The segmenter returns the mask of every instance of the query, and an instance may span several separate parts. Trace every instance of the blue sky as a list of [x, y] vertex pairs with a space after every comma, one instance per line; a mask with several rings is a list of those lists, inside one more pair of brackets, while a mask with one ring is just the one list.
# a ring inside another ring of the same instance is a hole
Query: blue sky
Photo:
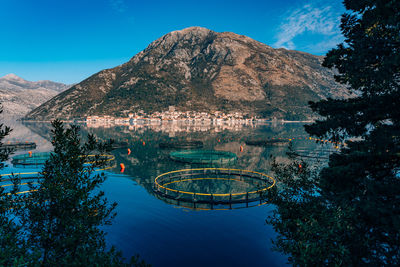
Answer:
[[76, 83], [103, 69], [113, 67], [125, 62], [142, 50], [152, 41], [171, 31], [193, 26], [202, 26], [218, 32], [229, 31], [248, 36], [276, 48], [281, 47], [303, 51], [322, 56], [342, 40], [339, 28], [340, 16], [345, 10], [340, 0], [323, 1], [319, 0], [272, 0], [220, 1], [216, 0], [188, 1], [85, 0], [0, 0], [0, 77], [12, 73], [32, 81], [47, 79], [67, 83]]

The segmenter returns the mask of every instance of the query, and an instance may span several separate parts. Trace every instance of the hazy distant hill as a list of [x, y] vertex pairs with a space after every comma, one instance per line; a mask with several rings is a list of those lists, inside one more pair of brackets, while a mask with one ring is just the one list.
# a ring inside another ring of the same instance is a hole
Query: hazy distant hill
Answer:
[[181, 111], [192, 110], [212, 112], [217, 110], [226, 112], [238, 111], [269, 118], [304, 119], [312, 116], [307, 106], [307, 101], [330, 97], [349, 97], [344, 87], [334, 81], [333, 72], [321, 66], [322, 57], [301, 52], [282, 49], [274, 49], [248, 37], [228, 32], [219, 33], [200, 27], [192, 27], [183, 30], [171, 32], [154, 41], [143, 51], [134, 56], [130, 61], [114, 68], [101, 71], [53, 98], [28, 114], [27, 119], [45, 119], [78, 117], [90, 115], [121, 115], [140, 110], [150, 112], [167, 110], [170, 105]]
[[3, 114], [4, 118], [16, 118], [24, 116], [30, 111], [59, 93], [69, 88], [71, 86], [60, 83], [49, 81], [39, 81], [35, 82], [27, 81], [13, 74], [9, 74], [0, 78], [0, 103], [2, 104], [4, 112]]

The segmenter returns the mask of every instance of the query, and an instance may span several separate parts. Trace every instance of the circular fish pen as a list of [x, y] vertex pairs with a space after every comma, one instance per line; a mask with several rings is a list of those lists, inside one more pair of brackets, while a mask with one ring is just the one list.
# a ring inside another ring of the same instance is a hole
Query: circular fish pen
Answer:
[[[17, 155], [12, 158], [11, 163], [16, 167], [33, 166], [37, 166], [44, 165], [46, 161], [50, 158], [51, 152], [36, 152], [38, 153], [33, 153]], [[102, 155], [87, 155], [89, 161], [84, 163], [87, 164], [93, 164], [97, 162], [103, 162], [107, 163], [112, 161], [116, 158], [112, 155], [106, 154]]]
[[203, 142], [201, 141], [171, 141], [169, 142], [163, 142], [159, 143], [159, 147], [165, 149], [175, 148], [180, 149], [187, 149], [198, 148], [202, 148], [203, 146]]
[[201, 168], [197, 169], [187, 169], [168, 172], [160, 175], [155, 178], [153, 189], [159, 196], [173, 200], [172, 204], [180, 205], [181, 202], [192, 203], [191, 208], [198, 209], [204, 209], [204, 204], [208, 204], [209, 210], [219, 205], [228, 205], [231, 209], [233, 204], [245, 203], [247, 208], [250, 203], [258, 202], [257, 205], [264, 204], [265, 198], [265, 193], [270, 189], [275, 186], [275, 179], [265, 174], [258, 172], [246, 170], [222, 168]]
[[11, 163], [15, 166], [31, 166], [44, 165], [46, 161], [50, 158], [51, 153], [49, 152], [36, 152], [38, 153], [24, 154], [18, 155], [13, 157]]
[[[40, 171], [30, 171], [26, 172], [18, 172], [4, 173], [0, 173], [0, 188], [6, 189], [11, 188], [15, 185], [12, 183], [14, 178], [18, 177], [21, 181], [23, 180], [25, 181], [16, 185], [21, 186], [26, 188], [29, 181], [33, 184], [38, 184], [38, 180], [43, 179], [43, 173]], [[98, 172], [108, 170], [116, 167], [115, 158], [113, 155], [105, 154], [103, 155], [87, 155], [87, 160], [84, 164], [88, 167], [92, 164], [100, 163], [102, 165], [93, 168], [93, 172]], [[39, 160], [33, 163], [39, 166], [41, 161], [44, 164], [46, 160], [50, 157], [50, 151], [45, 153], [36, 153], [32, 154], [31, 159], [35, 157]], [[14, 193], [16, 194], [23, 194], [33, 192], [30, 190], [24, 190]], [[19, 155], [17, 159], [21, 160], [22, 156], [27, 156], [25, 155]], [[28, 166], [29, 162], [21, 166]], [[88, 169], [83, 169], [84, 172], [88, 171]], [[6, 191], [7, 194], [11, 194], [8, 192]], [[6, 185], [5, 182], [9, 182]]]
[[227, 165], [236, 163], [237, 159], [237, 154], [227, 151], [203, 150], [185, 150], [183, 151], [177, 151], [171, 152], [169, 156], [173, 160], [180, 162], [187, 163], [199, 164], [222, 165]]

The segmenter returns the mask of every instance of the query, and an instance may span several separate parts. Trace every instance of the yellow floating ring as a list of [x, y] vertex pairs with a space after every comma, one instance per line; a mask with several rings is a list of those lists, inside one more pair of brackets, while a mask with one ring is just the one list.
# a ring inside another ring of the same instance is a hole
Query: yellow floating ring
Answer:
[[[240, 203], [249, 202], [257, 200], [258, 201], [263, 193], [275, 186], [276, 180], [272, 177], [263, 173], [247, 170], [223, 168], [198, 168], [196, 169], [186, 169], [168, 172], [160, 175], [155, 178], [153, 189], [158, 194], [168, 198], [179, 199], [190, 202], [195, 201], [201, 203]], [[269, 185], [262, 186], [261, 188], [256, 190], [236, 193], [212, 193], [192, 192], [173, 189], [167, 186], [169, 185], [180, 182], [202, 180], [229, 180], [244, 181], [240, 179], [230, 177], [228, 176], [235, 176], [248, 179], [255, 179]], [[195, 177], [186, 178], [186, 176], [206, 175], [208, 171], [208, 174], [227, 175], [228, 177]], [[194, 199], [197, 197], [202, 197], [202, 200]], [[177, 181], [172, 179], [177, 178]], [[183, 195], [187, 198], [181, 196]]]

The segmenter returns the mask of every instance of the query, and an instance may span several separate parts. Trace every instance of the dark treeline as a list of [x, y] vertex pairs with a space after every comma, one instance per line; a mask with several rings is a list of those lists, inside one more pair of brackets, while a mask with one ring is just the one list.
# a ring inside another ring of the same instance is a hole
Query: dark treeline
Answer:
[[[126, 261], [115, 247], [107, 249], [105, 241], [105, 232], [100, 229], [101, 226], [111, 224], [113, 218], [116, 214], [114, 210], [117, 203], [110, 203], [104, 198], [104, 193], [98, 189], [105, 179], [105, 174], [94, 174], [94, 169], [104, 166], [105, 162], [101, 157], [90, 158], [91, 164], [85, 164], [88, 160], [88, 155], [94, 152], [101, 154], [111, 149], [111, 143], [98, 143], [92, 135], [88, 135], [86, 143], [82, 142], [79, 133], [79, 127], [71, 126], [67, 128], [59, 121], [53, 121], [52, 126], [52, 144], [54, 149], [49, 160], [46, 161], [37, 184], [29, 184], [29, 194], [17, 194], [21, 181], [18, 176], [12, 179], [14, 186], [11, 191], [5, 192], [4, 187], [0, 187], [0, 266], [148, 266], [136, 256]], [[0, 129], [0, 148], [2, 145], [1, 140], [10, 133], [11, 129], [1, 124]], [[4, 162], [12, 151], [8, 150], [0, 150], [0, 161]], [[3, 163], [0, 168], [4, 167]]]
[[338, 153], [331, 155], [328, 166], [319, 171], [303, 162], [294, 162], [289, 165], [275, 165], [276, 176], [281, 180], [277, 189], [271, 194], [272, 202], [276, 205], [276, 209], [267, 221], [273, 225], [279, 235], [274, 242], [276, 249], [289, 255], [289, 263], [298, 266], [400, 266], [400, 89], [400, 1], [378, 0], [345, 0], [344, 4], [348, 12], [342, 16], [341, 30], [345, 38], [344, 43], [329, 51], [323, 63], [325, 67], [338, 69], [336, 81], [347, 85], [357, 96], [349, 99], [329, 99], [310, 104], [313, 110], [323, 118], [305, 128], [310, 135], [327, 138], [333, 141], [346, 142], [347, 146]]

